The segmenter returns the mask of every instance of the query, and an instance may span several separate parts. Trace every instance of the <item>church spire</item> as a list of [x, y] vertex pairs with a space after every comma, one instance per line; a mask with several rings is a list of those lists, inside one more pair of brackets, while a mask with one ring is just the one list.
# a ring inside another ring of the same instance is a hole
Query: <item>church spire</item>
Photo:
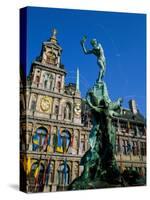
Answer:
[[76, 81], [76, 92], [79, 92], [80, 91], [79, 86], [79, 68], [77, 68]]

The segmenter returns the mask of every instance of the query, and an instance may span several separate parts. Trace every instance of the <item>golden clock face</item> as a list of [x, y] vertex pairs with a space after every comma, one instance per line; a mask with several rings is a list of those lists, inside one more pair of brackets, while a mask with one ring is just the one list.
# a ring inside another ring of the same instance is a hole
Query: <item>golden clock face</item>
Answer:
[[76, 115], [80, 115], [81, 111], [81, 107], [80, 103], [77, 103], [74, 108], [74, 111]]
[[51, 105], [51, 99], [48, 97], [43, 97], [41, 100], [40, 105], [41, 109], [45, 112], [49, 110]]

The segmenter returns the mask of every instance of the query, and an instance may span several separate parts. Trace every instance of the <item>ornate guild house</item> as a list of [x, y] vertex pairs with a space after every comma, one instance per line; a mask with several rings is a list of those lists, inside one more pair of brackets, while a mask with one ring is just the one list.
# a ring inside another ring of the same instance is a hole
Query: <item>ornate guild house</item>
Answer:
[[[64, 66], [61, 61], [62, 48], [59, 45], [56, 36], [56, 31], [54, 28], [51, 38], [47, 41], [43, 42], [40, 55], [32, 64], [29, 76], [27, 78], [25, 82], [21, 76], [20, 87], [20, 171], [20, 190], [28, 192], [57, 191], [66, 190], [67, 186], [77, 177], [80, 176], [83, 170], [83, 166], [80, 166], [80, 160], [83, 155], [89, 148], [88, 139], [91, 128], [91, 118], [90, 111], [84, 100], [81, 97], [79, 85], [79, 71], [77, 68], [76, 83], [65, 84], [65, 77], [67, 73]], [[128, 169], [134, 169], [139, 172], [142, 176], [146, 176], [146, 128], [145, 119], [140, 113], [137, 107], [135, 100], [130, 100], [129, 105], [129, 109], [123, 108], [123, 113], [121, 117], [113, 117], [113, 123], [116, 129], [116, 157], [118, 166], [122, 172]]]

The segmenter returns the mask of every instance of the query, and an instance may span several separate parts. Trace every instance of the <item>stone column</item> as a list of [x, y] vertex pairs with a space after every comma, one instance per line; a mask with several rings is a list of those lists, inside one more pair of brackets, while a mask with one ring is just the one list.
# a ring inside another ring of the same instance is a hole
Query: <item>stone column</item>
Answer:
[[61, 104], [61, 99], [59, 99], [59, 104], [58, 105], [59, 107], [58, 120], [62, 120], [62, 116], [61, 109], [62, 109]]
[[119, 154], [117, 153], [121, 154], [122, 152], [122, 146], [120, 136], [118, 136], [118, 140], [119, 152], [116, 153]]
[[32, 150], [31, 145], [31, 132], [27, 130], [26, 133], [26, 151], [31, 150]]
[[30, 96], [31, 96], [29, 92], [30, 91], [26, 91], [25, 96], [25, 105], [26, 103], [25, 108], [27, 112], [27, 109], [29, 109]]
[[60, 52], [58, 52], [57, 55], [57, 65], [58, 69], [60, 65], [61, 60], [60, 62]]
[[43, 88], [43, 76], [44, 72], [43, 71], [40, 73], [40, 77], [39, 86], [37, 87]]
[[141, 157], [140, 150], [140, 141], [137, 141], [137, 151], [138, 155], [137, 156]]
[[52, 191], [56, 191], [57, 189], [57, 170], [59, 166], [59, 162], [56, 160], [55, 159], [54, 168], [54, 181], [52, 185]]
[[55, 108], [57, 100], [58, 99], [54, 97], [53, 99], [52, 110], [51, 115], [51, 119], [55, 119], [56, 120]]
[[80, 149], [81, 141], [81, 133], [79, 129], [78, 136], [78, 152], [79, 156], [81, 153]]
[[54, 83], [54, 90], [52, 91], [57, 92], [57, 87], [56, 89], [57, 85], [57, 74], [55, 74]]
[[32, 132], [30, 131], [28, 131], [27, 135], [27, 139], [29, 146], [28, 150], [31, 151], [32, 151]]
[[61, 78], [61, 93], [65, 92], [64, 91], [64, 75], [62, 75]]
[[32, 152], [32, 137], [34, 133], [35, 132], [37, 127], [36, 128], [36, 123], [34, 121], [33, 126], [30, 137], [31, 141], [30, 139], [29, 151], [31, 149]]
[[71, 182], [75, 179], [74, 168], [74, 161], [72, 161], [71, 164]]

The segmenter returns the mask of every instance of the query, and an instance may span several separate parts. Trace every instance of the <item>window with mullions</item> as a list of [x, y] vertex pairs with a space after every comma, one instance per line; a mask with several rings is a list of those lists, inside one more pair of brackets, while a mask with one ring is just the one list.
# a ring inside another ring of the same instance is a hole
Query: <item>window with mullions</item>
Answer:
[[50, 165], [46, 167], [45, 176], [45, 181], [43, 181], [43, 184], [47, 186], [54, 182], [54, 163], [51, 163]]
[[139, 131], [139, 135], [142, 136], [143, 136], [145, 132], [144, 127], [144, 125], [139, 125], [138, 127]]
[[48, 175], [49, 175], [49, 182], [52, 183], [54, 182], [54, 164], [52, 164], [54, 163], [50, 164], [50, 171]]
[[53, 84], [54, 78], [52, 74], [50, 74], [49, 81], [49, 89], [52, 90], [53, 90]]
[[120, 127], [122, 130], [126, 130], [127, 128], [127, 122], [123, 121], [120, 121]]
[[116, 143], [115, 147], [116, 145], [115, 152], [116, 154], [120, 152], [121, 149], [120, 144], [120, 140], [118, 136], [116, 139]]
[[55, 105], [55, 112], [56, 118], [58, 118], [59, 110], [59, 105]]
[[62, 143], [63, 153], [66, 153], [68, 151], [71, 141], [71, 136], [68, 130], [63, 130], [65, 131], [62, 131], [61, 135], [61, 139]]
[[133, 141], [133, 144], [132, 149], [133, 155], [138, 155], [139, 153], [138, 146], [138, 142], [137, 141]]
[[125, 154], [125, 156], [128, 152], [128, 140], [124, 140], [122, 141], [123, 143], [123, 154]]
[[42, 127], [41, 127], [37, 129], [34, 134], [32, 138], [32, 142], [33, 146], [32, 144], [33, 150], [34, 151], [39, 151], [43, 150], [44, 146], [44, 143], [46, 139], [48, 133], [46, 128]]
[[58, 185], [60, 186], [64, 186], [69, 184], [69, 177], [70, 173], [68, 172], [70, 172], [69, 167], [68, 165], [61, 164], [58, 169]]
[[134, 136], [137, 136], [139, 132], [139, 130], [136, 124], [134, 123], [130, 123], [130, 127], [131, 131]]
[[146, 142], [142, 142], [140, 143], [141, 155], [144, 156], [146, 155]]

